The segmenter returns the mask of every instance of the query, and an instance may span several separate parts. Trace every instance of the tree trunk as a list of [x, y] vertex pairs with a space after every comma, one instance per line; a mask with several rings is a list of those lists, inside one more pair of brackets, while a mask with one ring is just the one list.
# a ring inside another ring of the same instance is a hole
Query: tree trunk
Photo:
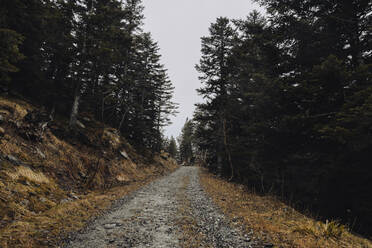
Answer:
[[231, 154], [230, 150], [228, 146], [227, 136], [226, 123], [226, 119], [224, 119], [223, 124], [224, 140], [225, 149], [228, 157], [228, 159], [230, 166], [231, 172], [231, 176], [229, 180], [231, 181], [234, 177], [234, 169], [232, 161]]
[[126, 115], [129, 110], [130, 109], [126, 109], [123, 115], [122, 116], [121, 120], [118, 127], [118, 128], [119, 133], [121, 129], [125, 119]]
[[[77, 119], [79, 111], [79, 107], [81, 95], [82, 75], [81, 76], [83, 67], [81, 64], [85, 65], [84, 64], [86, 57], [87, 50], [86, 45], [87, 39], [88, 27], [86, 24], [83, 40], [82, 55], [82, 59], [79, 69], [79, 76], [77, 80], [74, 96], [74, 100], [71, 112], [69, 126], [71, 130], [76, 131], [77, 123], [78, 119]], [[93, 2], [92, 0], [88, 3], [88, 7], [87, 11], [88, 15], [92, 14], [90, 13], [93, 8]]]
[[217, 154], [217, 172], [219, 176], [222, 176], [222, 172], [223, 166], [222, 162], [223, 158], [222, 159], [223, 149], [223, 141], [221, 141], [223, 138], [223, 122], [221, 117], [220, 126], [218, 132], [218, 141]]
[[70, 116], [70, 120], [69, 125], [70, 129], [75, 131], [77, 126], [79, 107], [81, 95], [81, 91], [80, 90], [81, 82], [77, 83], [74, 96], [74, 100]]

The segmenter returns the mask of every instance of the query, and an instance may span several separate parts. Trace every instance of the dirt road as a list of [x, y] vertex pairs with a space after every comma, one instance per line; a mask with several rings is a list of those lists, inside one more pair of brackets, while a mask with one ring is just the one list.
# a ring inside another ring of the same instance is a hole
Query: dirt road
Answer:
[[199, 167], [182, 167], [173, 173], [152, 183], [117, 202], [113, 208], [105, 215], [95, 221], [83, 232], [77, 235], [64, 246], [73, 248], [120, 247], [152, 247], [156, 248], [169, 247], [261, 247], [251, 241], [250, 237], [231, 227], [228, 221], [214, 205], [203, 190], [199, 182]]

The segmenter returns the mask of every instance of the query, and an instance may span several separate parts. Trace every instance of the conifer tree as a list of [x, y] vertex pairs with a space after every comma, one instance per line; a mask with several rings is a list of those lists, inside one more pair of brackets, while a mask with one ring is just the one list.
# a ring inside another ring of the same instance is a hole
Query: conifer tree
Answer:
[[176, 159], [178, 155], [178, 149], [176, 141], [174, 137], [172, 135], [169, 141], [169, 144], [167, 146], [167, 151], [170, 155], [172, 158]]
[[[369, 203], [359, 205], [362, 198], [368, 197], [365, 189], [371, 187], [368, 160], [371, 147], [369, 125], [370, 127], [371, 69], [370, 34], [368, 25], [371, 21], [372, 5], [370, 1], [295, 1], [259, 0], [268, 10], [267, 21], [255, 11], [244, 20], [234, 20], [230, 25], [234, 33], [231, 45], [224, 50], [226, 57], [225, 74], [218, 72], [222, 64], [214, 54], [216, 45], [226, 44], [214, 35], [202, 40], [202, 62], [197, 68], [202, 75], [200, 79], [203, 86], [198, 92], [204, 97], [204, 103], [198, 104], [194, 116], [196, 128], [194, 141], [211, 169], [218, 163], [220, 154], [223, 167], [221, 174], [228, 177], [230, 173], [238, 179], [264, 192], [270, 190], [283, 196], [296, 195], [299, 202], [320, 212], [325, 216], [337, 216], [345, 219], [346, 206], [353, 206], [353, 217], [360, 219], [359, 230], [365, 230], [372, 222], [372, 216], [364, 210]], [[219, 116], [222, 112], [225, 122], [221, 122]], [[219, 82], [225, 82], [222, 92]], [[211, 25], [211, 31], [215, 30], [216, 23]]]
[[196, 121], [203, 121], [205, 126], [208, 117], [208, 128], [215, 130], [213, 138], [216, 169], [220, 172], [222, 171], [224, 162], [224, 155], [227, 151], [225, 141], [227, 122], [231, 121], [228, 115], [229, 95], [230, 89], [234, 87], [231, 78], [229, 63], [229, 58], [234, 42], [236, 34], [229, 19], [220, 17], [216, 22], [212, 24], [209, 30], [210, 36], [206, 37], [202, 37], [202, 57], [199, 65], [196, 66], [197, 71], [201, 74], [200, 78], [203, 87], [198, 89], [198, 93], [206, 100], [206, 103], [197, 105], [197, 112], [200, 114], [195, 116]]
[[[49, 108], [56, 108], [57, 112], [70, 116], [70, 129], [76, 131], [80, 112], [88, 112], [107, 125], [115, 127], [140, 149], [149, 149], [153, 152], [160, 152], [163, 141], [163, 128], [170, 123], [170, 115], [175, 114], [176, 104], [172, 102], [174, 88], [167, 75], [167, 71], [160, 62], [159, 48], [156, 42], [152, 40], [151, 34], [142, 32], [143, 17], [143, 7], [140, 0], [89, 0], [67, 1], [62, 0], [48, 1], [33, 0], [25, 1], [1, 1], [0, 36], [1, 53], [0, 62], [1, 83], [4, 84], [10, 75], [13, 82], [10, 84], [13, 89], [30, 97]], [[19, 73], [14, 73], [19, 69]]]
[[13, 72], [17, 72], [19, 70], [15, 65], [18, 61], [23, 59], [24, 57], [19, 50], [19, 46], [22, 42], [23, 39], [21, 35], [14, 31], [9, 29], [0, 28], [0, 83], [4, 85], [9, 82], [10, 78], [8, 74]]
[[187, 119], [182, 129], [181, 135], [178, 139], [179, 147], [179, 151], [180, 161], [189, 164], [194, 161], [194, 140], [193, 142], [194, 136], [194, 125], [192, 121]]

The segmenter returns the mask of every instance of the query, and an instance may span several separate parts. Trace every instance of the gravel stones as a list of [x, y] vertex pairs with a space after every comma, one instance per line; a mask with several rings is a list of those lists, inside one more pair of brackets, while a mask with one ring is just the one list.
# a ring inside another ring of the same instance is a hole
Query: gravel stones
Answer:
[[[182, 167], [170, 175], [156, 181], [133, 193], [123, 198], [116, 202], [108, 213], [92, 222], [83, 232], [77, 234], [62, 247], [86, 248], [97, 247], [133, 247], [176, 248], [181, 246], [179, 239], [182, 232], [181, 228], [177, 224], [180, 217], [179, 207], [182, 207], [182, 202], [177, 196], [181, 192], [188, 199], [193, 217], [196, 221], [198, 231], [203, 234], [204, 239], [201, 247], [235, 247], [239, 248], [260, 247], [251, 241], [250, 237], [244, 236], [241, 231], [231, 227], [230, 223], [215, 206], [210, 199], [204, 192], [199, 182], [199, 168], [195, 167]], [[186, 177], [190, 178], [186, 188], [183, 182]]]
[[189, 199], [191, 205], [191, 209], [193, 209], [193, 217], [197, 222], [198, 232], [203, 234], [205, 238], [203, 246], [208, 247], [224, 248], [227, 247], [235, 248], [262, 247], [261, 245], [251, 241], [251, 237], [243, 234], [243, 231], [235, 228], [230, 225], [230, 222], [214, 204], [208, 195], [204, 191], [199, 181], [199, 175], [197, 172], [197, 168], [193, 167], [189, 167], [192, 172], [190, 175], [190, 182], [187, 189], [187, 196]]
[[184, 170], [178, 170], [172, 174], [150, 184], [133, 194], [118, 201], [109, 213], [93, 222], [84, 233], [79, 234], [74, 240], [69, 243], [66, 247], [83, 247], [81, 248], [90, 247], [156, 247], [160, 248], [164, 247], [178, 247], [177, 227], [174, 225], [177, 214], [178, 207], [178, 203], [175, 197], [176, 193], [180, 188], [181, 184], [179, 183], [185, 172]]

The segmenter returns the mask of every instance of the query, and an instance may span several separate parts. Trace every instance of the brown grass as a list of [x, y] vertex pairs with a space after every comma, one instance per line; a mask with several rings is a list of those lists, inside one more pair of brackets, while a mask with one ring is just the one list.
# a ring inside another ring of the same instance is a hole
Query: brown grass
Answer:
[[190, 201], [188, 200], [185, 192], [190, 180], [191, 179], [187, 176], [182, 179], [182, 187], [177, 196], [178, 201], [181, 203], [178, 210], [180, 218], [178, 220], [176, 224], [180, 227], [181, 231], [179, 235], [181, 243], [180, 242], [181, 247], [186, 248], [198, 248], [202, 247], [207, 248], [209, 247], [202, 246], [202, 241], [205, 239], [204, 234], [199, 232], [197, 226], [197, 221], [192, 214], [192, 210]]
[[[21, 100], [11, 99], [0, 97], [0, 113], [5, 116], [6, 122], [1, 125], [5, 130], [5, 136], [0, 139], [0, 156], [12, 155], [22, 162], [21, 166], [0, 159], [0, 248], [27, 247], [55, 247], [60, 239], [69, 233], [83, 228], [89, 219], [100, 214], [112, 204], [113, 200], [118, 199], [158, 177], [174, 170], [178, 167], [175, 161], [171, 159], [164, 159], [160, 156], [156, 156], [152, 164], [146, 163], [146, 159], [137, 153], [114, 129], [106, 127], [102, 128], [102, 124], [93, 120], [86, 124], [87, 128], [81, 131], [85, 138], [85, 144], [78, 139], [72, 137], [56, 136], [53, 132], [64, 133], [67, 121], [61, 118], [50, 124], [53, 128], [45, 130], [43, 142], [33, 142], [18, 135], [18, 128], [13, 125], [14, 121], [21, 122], [23, 117], [31, 110], [38, 108]], [[133, 160], [127, 160], [120, 155], [120, 150], [125, 150]], [[39, 150], [46, 156], [41, 156]], [[75, 194], [79, 199], [74, 199]]]
[[18, 120], [23, 118], [28, 112], [28, 111], [33, 109], [33, 106], [32, 106], [28, 103], [24, 101], [16, 99], [10, 99], [2, 97], [0, 97], [0, 113], [8, 115], [12, 115], [15, 120]]
[[310, 218], [302, 214], [271, 196], [260, 196], [246, 191], [241, 185], [230, 183], [216, 177], [204, 170], [201, 174], [201, 181], [204, 188], [211, 196], [214, 201], [223, 211], [228, 216], [237, 224], [245, 226], [247, 232], [253, 231], [255, 238], [272, 243], [277, 247], [290, 248], [366, 248], [372, 247], [372, 242], [368, 240], [350, 233], [346, 227], [334, 221], [323, 223]]
[[94, 192], [87, 195], [80, 196], [81, 199], [74, 201], [59, 204], [44, 212], [37, 214], [29, 214], [25, 216], [20, 220], [16, 220], [4, 228], [0, 230], [0, 247], [45, 247], [56, 246], [59, 238], [71, 232], [76, 231], [84, 227], [88, 220], [98, 215], [108, 208], [114, 200], [120, 198], [133, 191], [143, 186], [151, 180], [133, 183], [127, 186], [116, 187], [104, 193]]
[[36, 172], [29, 168], [24, 166], [20, 166], [16, 168], [15, 172], [10, 172], [8, 171], [6, 172], [12, 180], [18, 180], [18, 179], [23, 177], [24, 178], [28, 181], [40, 184], [43, 183], [49, 184], [50, 182], [49, 178], [48, 178], [41, 172]]

